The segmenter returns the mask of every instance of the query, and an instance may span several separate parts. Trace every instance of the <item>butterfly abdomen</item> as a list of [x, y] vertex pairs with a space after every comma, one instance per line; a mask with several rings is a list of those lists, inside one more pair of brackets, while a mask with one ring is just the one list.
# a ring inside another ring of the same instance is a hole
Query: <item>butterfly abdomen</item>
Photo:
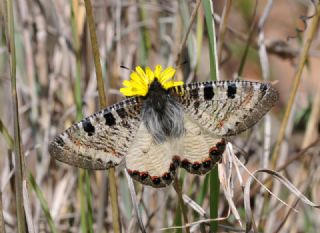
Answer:
[[155, 81], [151, 84], [147, 95], [145, 98], [144, 103], [142, 109], [142, 120], [146, 127], [149, 132], [157, 143], [162, 143], [168, 138], [178, 138], [182, 136], [184, 132], [183, 109], [180, 103], [178, 103], [174, 96], [171, 95], [168, 91], [163, 88], [156, 78]]

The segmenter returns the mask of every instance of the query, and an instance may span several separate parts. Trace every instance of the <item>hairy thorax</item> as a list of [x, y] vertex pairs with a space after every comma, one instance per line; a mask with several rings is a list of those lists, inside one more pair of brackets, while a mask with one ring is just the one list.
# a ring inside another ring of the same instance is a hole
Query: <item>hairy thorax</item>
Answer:
[[170, 94], [168, 90], [165, 90], [156, 78], [155, 79], [150, 86], [148, 93], [145, 98], [142, 110], [142, 120], [146, 127], [149, 132], [157, 143], [162, 143], [171, 138], [178, 138], [182, 136], [184, 132], [183, 110], [181, 105], [176, 101], [175, 97]]

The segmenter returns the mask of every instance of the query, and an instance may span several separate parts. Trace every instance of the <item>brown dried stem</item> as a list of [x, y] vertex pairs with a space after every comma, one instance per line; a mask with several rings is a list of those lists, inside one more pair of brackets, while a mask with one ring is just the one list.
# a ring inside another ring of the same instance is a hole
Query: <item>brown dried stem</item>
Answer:
[[[100, 61], [100, 57], [99, 48], [96, 35], [96, 31], [93, 14], [92, 6], [90, 0], [85, 0], [85, 5], [90, 35], [92, 49], [95, 66], [99, 97], [100, 105], [100, 109], [105, 108], [107, 105], [106, 97], [104, 88], [104, 84], [102, 76], [102, 71]], [[115, 168], [109, 168], [109, 173], [108, 178], [110, 190], [110, 196], [112, 209], [113, 229], [114, 232], [117, 233], [121, 232], [120, 218], [119, 213], [118, 198], [116, 182], [115, 173]], [[100, 207], [103, 208], [105, 207]]]
[[13, 4], [11, 0], [7, 0], [5, 3], [5, 8], [4, 12], [7, 25], [6, 30], [7, 47], [10, 55], [9, 58], [10, 67], [11, 83], [11, 96], [13, 104], [14, 135], [15, 167], [15, 178], [16, 200], [17, 218], [17, 222], [18, 232], [26, 232], [26, 225], [24, 208], [23, 203], [23, 190], [24, 170], [24, 158], [22, 150], [21, 141], [20, 129], [19, 116], [19, 109], [17, 93], [16, 82], [16, 53], [15, 48], [14, 27], [13, 8]]

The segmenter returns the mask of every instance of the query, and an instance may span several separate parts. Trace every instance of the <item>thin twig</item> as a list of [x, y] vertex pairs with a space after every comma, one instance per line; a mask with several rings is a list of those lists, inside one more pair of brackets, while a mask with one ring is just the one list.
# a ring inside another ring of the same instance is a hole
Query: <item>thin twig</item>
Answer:
[[201, 2], [201, 0], [197, 0], [196, 5], [191, 15], [191, 16], [186, 33], [185, 34], [180, 45], [179, 51], [177, 57], [176, 61], [175, 63], [177, 67], [179, 65], [181, 61], [180, 62], [182, 51], [184, 48], [186, 44], [186, 42], [190, 33], [191, 29], [192, 26], [196, 17], [196, 14], [200, 6]]
[[[276, 171], [279, 172], [283, 171], [285, 169], [291, 164], [295, 161], [299, 159], [303, 156], [304, 156], [307, 151], [316, 146], [320, 143], [320, 138], [317, 138], [314, 142], [310, 144], [306, 147], [300, 151], [296, 154], [292, 156], [282, 165], [277, 168]], [[258, 184], [251, 189], [250, 194], [251, 197], [255, 196], [258, 191], [259, 191], [261, 186]], [[261, 183], [266, 186], [268, 186], [268, 184], [272, 179], [273, 178], [269, 176], [269, 177], [262, 181]], [[243, 203], [243, 196], [236, 201], [236, 204]]]
[[227, 28], [228, 18], [232, 4], [232, 0], [226, 0], [225, 3], [224, 9], [223, 10], [221, 23], [219, 29], [219, 38], [217, 47], [218, 55], [218, 61], [220, 64], [222, 57], [222, 53], [224, 41], [225, 33]]
[[[92, 6], [90, 0], [85, 0], [85, 5], [88, 23], [90, 34], [91, 43], [93, 55], [95, 65], [98, 88], [100, 107], [101, 109], [106, 107], [107, 105], [106, 97], [104, 88], [104, 84], [102, 76], [102, 71], [100, 61], [100, 57], [99, 48], [96, 35], [96, 31], [93, 14]], [[112, 166], [109, 170], [109, 174], [108, 176], [110, 195], [112, 209], [113, 231], [117, 233], [121, 232], [121, 228], [119, 212], [118, 199], [117, 188], [116, 183], [115, 170]]]

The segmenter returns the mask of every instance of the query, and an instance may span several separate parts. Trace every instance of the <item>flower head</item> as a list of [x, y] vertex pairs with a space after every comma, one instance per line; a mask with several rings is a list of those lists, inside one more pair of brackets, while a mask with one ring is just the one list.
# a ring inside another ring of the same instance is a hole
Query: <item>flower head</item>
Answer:
[[137, 66], [135, 70], [130, 75], [130, 80], [125, 80], [123, 83], [124, 88], [120, 88], [120, 92], [127, 97], [132, 96], [146, 96], [148, 92], [150, 84], [154, 81], [155, 77], [165, 90], [166, 89], [184, 84], [182, 81], [174, 81], [173, 78], [176, 71], [173, 67], [169, 67], [162, 71], [162, 65], [157, 65], [153, 72], [148, 66], [144, 71], [140, 66]]

